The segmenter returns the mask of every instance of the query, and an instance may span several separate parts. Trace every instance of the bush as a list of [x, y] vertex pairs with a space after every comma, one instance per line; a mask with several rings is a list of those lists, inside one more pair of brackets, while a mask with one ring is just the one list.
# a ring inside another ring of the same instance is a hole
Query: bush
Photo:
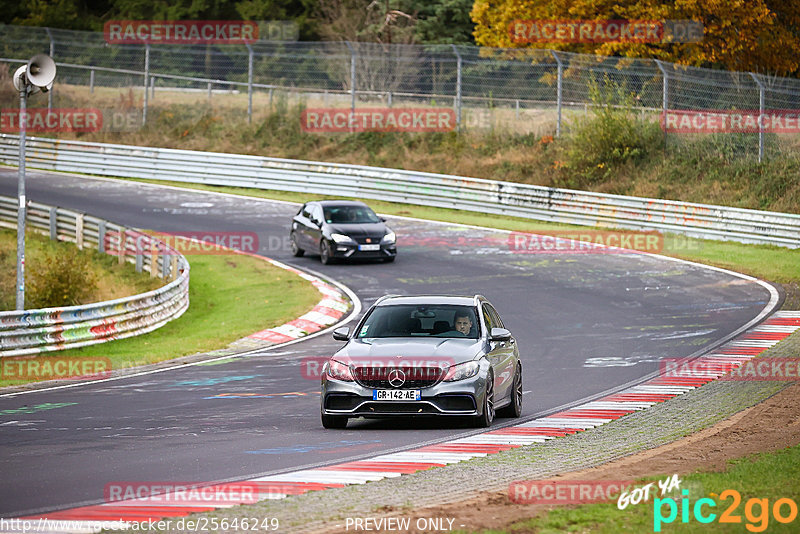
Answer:
[[612, 172], [627, 163], [644, 160], [661, 146], [663, 135], [658, 123], [637, 118], [634, 110], [636, 106], [635, 98], [621, 86], [606, 78], [602, 87], [594, 79], [590, 83], [590, 96], [593, 103], [592, 116], [579, 122], [574, 126], [567, 143], [566, 164], [570, 174], [576, 179], [578, 187], [596, 183], [610, 178]]
[[28, 269], [26, 300], [26, 308], [38, 308], [68, 306], [81, 304], [82, 300], [90, 297], [97, 286], [96, 276], [92, 272], [89, 254], [83, 253], [73, 246], [69, 246], [57, 251], [46, 251], [43, 257]]

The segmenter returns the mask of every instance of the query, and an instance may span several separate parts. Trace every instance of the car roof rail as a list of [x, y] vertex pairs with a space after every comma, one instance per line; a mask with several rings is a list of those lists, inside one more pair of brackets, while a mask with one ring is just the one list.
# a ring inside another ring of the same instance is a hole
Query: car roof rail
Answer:
[[375, 305], [376, 305], [385, 300], [390, 298], [399, 297], [403, 295], [394, 294], [390, 294], [388, 295], [384, 295], [378, 298], [374, 304]]

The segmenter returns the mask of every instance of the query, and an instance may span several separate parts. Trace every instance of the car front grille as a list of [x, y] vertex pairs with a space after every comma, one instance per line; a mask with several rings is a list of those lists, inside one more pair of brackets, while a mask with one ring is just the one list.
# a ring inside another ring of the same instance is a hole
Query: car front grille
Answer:
[[445, 371], [438, 367], [405, 367], [401, 368], [387, 367], [355, 367], [354, 376], [357, 382], [366, 388], [387, 389], [412, 389], [432, 387], [441, 381]]
[[[383, 236], [357, 236], [352, 238], [358, 243], [361, 244], [380, 244]], [[369, 239], [369, 241], [366, 240]]]

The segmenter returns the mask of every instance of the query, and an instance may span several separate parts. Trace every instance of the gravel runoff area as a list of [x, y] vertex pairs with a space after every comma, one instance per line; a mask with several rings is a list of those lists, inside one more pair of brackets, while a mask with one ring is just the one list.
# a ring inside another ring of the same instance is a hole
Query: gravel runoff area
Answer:
[[[409, 515], [423, 508], [463, 501], [488, 492], [505, 492], [512, 481], [548, 478], [560, 474], [593, 467], [669, 443], [711, 426], [778, 393], [794, 382], [764, 381], [726, 381], [716, 380], [687, 393], [598, 427], [575, 434], [443, 467], [364, 484], [307, 493], [278, 500], [266, 500], [255, 504], [218, 510], [201, 515], [228, 519], [249, 517], [278, 518], [281, 532], [301, 533], [322, 532], [344, 532], [346, 518]], [[800, 331], [761, 354], [760, 358], [797, 357], [800, 353]], [[471, 530], [471, 524], [460, 524], [457, 517], [453, 528]]]

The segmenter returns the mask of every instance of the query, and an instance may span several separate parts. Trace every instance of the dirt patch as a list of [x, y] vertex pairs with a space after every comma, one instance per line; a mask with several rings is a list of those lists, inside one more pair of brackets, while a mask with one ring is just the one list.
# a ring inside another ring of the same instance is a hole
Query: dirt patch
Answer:
[[[669, 444], [633, 455], [593, 468], [569, 473], [546, 480], [622, 480], [642, 478], [652, 478], [656, 475], [687, 474], [697, 471], [723, 471], [729, 461], [758, 452], [770, 452], [800, 444], [800, 384], [795, 384], [763, 402], [711, 427]], [[524, 505], [512, 502], [506, 492], [484, 492], [462, 502], [407, 511], [381, 510], [375, 514], [376, 519], [383, 511], [386, 517], [410, 517], [412, 526], [416, 524], [416, 518], [456, 518], [453, 528], [479, 531], [483, 529], [510, 529], [511, 524], [534, 516], [552, 506], [537, 504]], [[408, 533], [426, 532], [411, 528]], [[390, 530], [379, 532], [397, 532]]]

